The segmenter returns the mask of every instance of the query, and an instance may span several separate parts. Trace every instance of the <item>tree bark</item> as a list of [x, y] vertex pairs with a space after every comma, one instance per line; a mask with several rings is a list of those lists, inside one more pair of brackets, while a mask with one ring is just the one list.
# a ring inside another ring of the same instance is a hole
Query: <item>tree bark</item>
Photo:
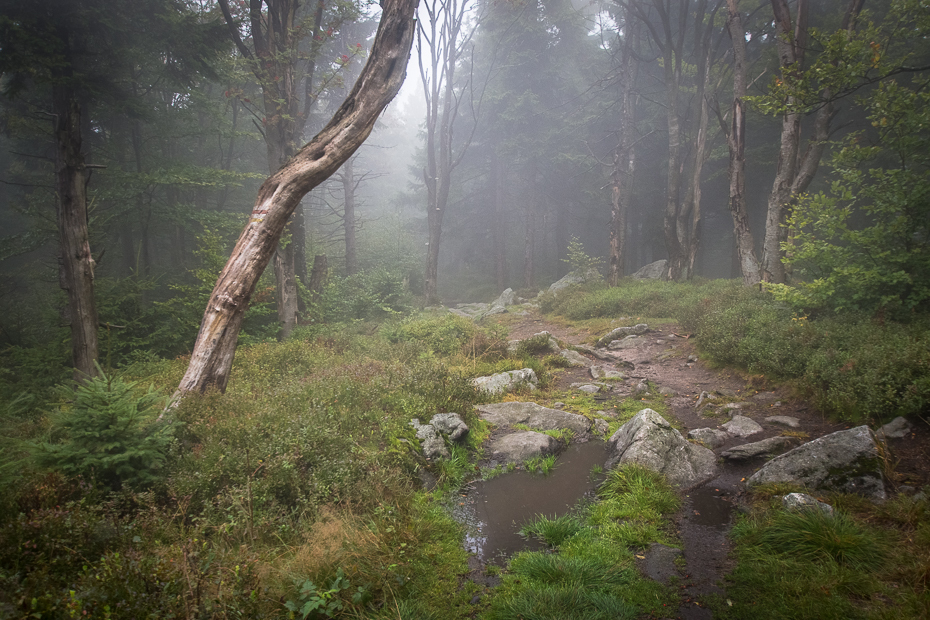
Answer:
[[728, 12], [728, 28], [731, 38], [734, 58], [733, 79], [733, 99], [730, 128], [726, 135], [729, 153], [729, 207], [733, 220], [737, 260], [744, 284], [750, 286], [757, 284], [761, 279], [760, 264], [755, 251], [754, 239], [751, 232], [747, 210], [745, 195], [745, 135], [746, 125], [743, 98], [746, 94], [748, 65], [746, 47], [745, 32], [737, 5], [739, 0], [727, 0]]
[[353, 275], [358, 272], [355, 205], [355, 187], [356, 183], [354, 175], [354, 158], [349, 158], [343, 166], [341, 178], [344, 194], [344, 206], [343, 219], [345, 250], [345, 271], [347, 276]]
[[607, 280], [609, 286], [617, 286], [620, 280], [625, 274], [625, 248], [627, 217], [632, 196], [632, 186], [635, 168], [634, 134], [635, 120], [635, 107], [633, 88], [637, 72], [637, 64], [634, 58], [634, 39], [637, 35], [638, 24], [627, 7], [627, 25], [621, 62], [621, 91], [620, 95], [621, 117], [618, 148], [614, 155], [611, 176], [611, 217], [609, 229], [609, 251]]
[[312, 302], [316, 303], [320, 298], [325, 287], [328, 276], [328, 262], [326, 254], [315, 256], [308, 286]]
[[178, 388], [178, 396], [190, 392], [203, 392], [212, 387], [225, 392], [244, 314], [256, 283], [270, 260], [288, 220], [304, 195], [335, 172], [352, 155], [368, 136], [381, 112], [397, 93], [403, 81], [415, 30], [414, 17], [418, 0], [383, 0], [383, 12], [369, 60], [352, 90], [326, 127], [281, 168], [262, 184], [250, 218], [217, 282], [209, 300], [188, 368]]
[[90, 253], [84, 157], [81, 151], [81, 112], [73, 88], [66, 84], [58, 84], [53, 87], [53, 104], [55, 112], [54, 129], [56, 141], [57, 219], [59, 238], [59, 284], [68, 296], [68, 318], [70, 325], [72, 345], [72, 359], [75, 381], [83, 381], [98, 374], [95, 365], [98, 355], [98, 318], [94, 297], [94, 275], [95, 261]]

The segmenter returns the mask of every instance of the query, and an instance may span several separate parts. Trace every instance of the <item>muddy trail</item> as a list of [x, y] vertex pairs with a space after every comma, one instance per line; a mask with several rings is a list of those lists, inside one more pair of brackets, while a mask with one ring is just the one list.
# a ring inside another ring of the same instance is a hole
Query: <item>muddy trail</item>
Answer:
[[[627, 378], [596, 397], [605, 412], [633, 396], [638, 384], [645, 382], [666, 397], [667, 415], [686, 437], [691, 429], [717, 428], [729, 419], [725, 409], [732, 406], [761, 425], [763, 430], [750, 438], [728, 436], [712, 449], [717, 455], [734, 446], [777, 436], [790, 436], [796, 445], [848, 427], [825, 418], [809, 403], [793, 395], [788, 387], [767, 385], [763, 377], [753, 377], [728, 369], [714, 369], [702, 359], [689, 334], [679, 333], [676, 324], [651, 325], [633, 347], [619, 350], [598, 349], [596, 355], [581, 351], [591, 364], [624, 372]], [[487, 568], [491, 563], [503, 566], [514, 552], [535, 548], [536, 543], [517, 534], [518, 525], [537, 515], [556, 516], [565, 514], [580, 501], [593, 498], [597, 479], [591, 475], [591, 467], [604, 464], [605, 443], [593, 440], [587, 444], [573, 445], [559, 457], [559, 465], [551, 476], [541, 477], [518, 471], [490, 480], [475, 480], [461, 490], [458, 505], [459, 519], [471, 525], [466, 545], [472, 553], [470, 579], [490, 589], [500, 581]], [[672, 520], [682, 550], [655, 545], [636, 554], [639, 570], [648, 577], [678, 588], [680, 607], [667, 618], [700, 619], [713, 617], [701, 600], [709, 594], [725, 595], [719, 585], [733, 566], [729, 529], [745, 498], [742, 482], [765, 462], [766, 456], [740, 462], [724, 461], [715, 479], [681, 491], [682, 507]], [[893, 485], [921, 486], [930, 480], [927, 469], [930, 455], [930, 432], [918, 428], [909, 436], [889, 443], [897, 466]], [[522, 340], [546, 330], [565, 345], [579, 345], [601, 336], [551, 322], [537, 314], [528, 314], [508, 326], [510, 339]], [[555, 390], [565, 391], [592, 380], [588, 366], [557, 370], [554, 379]], [[783, 415], [798, 420], [793, 428], [765, 419]]]

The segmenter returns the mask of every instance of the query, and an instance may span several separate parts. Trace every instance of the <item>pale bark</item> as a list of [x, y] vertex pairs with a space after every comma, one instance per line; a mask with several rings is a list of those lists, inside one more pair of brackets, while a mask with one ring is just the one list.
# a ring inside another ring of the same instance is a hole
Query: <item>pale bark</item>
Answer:
[[728, 10], [728, 20], [727, 24], [731, 37], [734, 61], [733, 72], [733, 102], [731, 110], [731, 122], [727, 137], [729, 156], [729, 207], [733, 218], [737, 257], [744, 284], [749, 286], [757, 284], [761, 279], [760, 264], [756, 254], [754, 240], [751, 232], [747, 210], [745, 194], [745, 135], [746, 125], [743, 98], [746, 94], [748, 68], [745, 32], [737, 5], [739, 0], [727, 0]]
[[356, 230], [355, 197], [356, 182], [354, 172], [354, 158], [349, 158], [343, 167], [340, 179], [343, 185], [344, 201], [343, 221], [345, 256], [345, 269], [346, 275], [352, 275], [358, 272], [357, 255], [357, 239]]
[[94, 263], [89, 244], [86, 193], [85, 164], [81, 149], [81, 111], [72, 87], [61, 84], [53, 86], [54, 128], [56, 142], [57, 218], [59, 237], [59, 284], [68, 296], [68, 319], [70, 326], [72, 345], [72, 359], [75, 381], [83, 381], [97, 374], [95, 363], [98, 356], [97, 313], [94, 297]]
[[625, 271], [625, 248], [627, 221], [627, 216], [632, 198], [632, 189], [635, 167], [634, 133], [635, 123], [635, 102], [633, 87], [637, 72], [637, 64], [634, 59], [634, 40], [637, 36], [638, 23], [632, 18], [631, 11], [627, 9], [627, 25], [621, 62], [620, 123], [618, 148], [614, 155], [611, 173], [611, 218], [609, 228], [609, 250], [607, 279], [609, 286], [617, 286]]
[[369, 59], [354, 87], [327, 126], [280, 169], [265, 181], [260, 189], [252, 214], [216, 284], [207, 306], [189, 366], [178, 389], [179, 394], [204, 391], [211, 387], [224, 391], [228, 382], [241, 324], [256, 283], [270, 260], [288, 220], [304, 195], [335, 172], [357, 149], [369, 135], [380, 113], [396, 94], [402, 84], [415, 30], [414, 16], [418, 0], [384, 0], [382, 17]]

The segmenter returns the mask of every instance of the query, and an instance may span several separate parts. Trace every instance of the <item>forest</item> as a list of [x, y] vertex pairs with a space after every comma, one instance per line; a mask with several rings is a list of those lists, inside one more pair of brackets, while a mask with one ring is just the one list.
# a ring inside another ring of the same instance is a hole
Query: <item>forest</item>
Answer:
[[[930, 1], [922, 0], [211, 0], [0, 0], [0, 618], [848, 618], [919, 618], [930, 614], [930, 216]], [[715, 456], [725, 473], [699, 481], [737, 506], [725, 524], [726, 569], [701, 573], [684, 522], [697, 501], [667, 475], [628, 463], [585, 473], [599, 483], [565, 515], [532, 514], [520, 532], [541, 544], [496, 563], [468, 548], [470, 521], [459, 513], [497, 477], [559, 475], [561, 454], [581, 442], [613, 445], [647, 409]], [[768, 392], [805, 430], [765, 429], [785, 450], [814, 444], [839, 431], [867, 426], [887, 497], [872, 503], [859, 493], [792, 481], [740, 487], [770, 456], [728, 461], [742, 437], [732, 433], [716, 447], [688, 430], [754, 414]], [[522, 421], [506, 429], [481, 407], [524, 400], [583, 417], [590, 430], [546, 429]], [[492, 445], [509, 431], [549, 433], [553, 459], [499, 460]], [[466, 438], [439, 438], [441, 456], [430, 454], [419, 423], [448, 412], [461, 416]], [[671, 581], [658, 580], [639, 564], [656, 545], [680, 550]], [[783, 511], [781, 497], [810, 491], [831, 513]], [[481, 387], [483, 378], [518, 372], [535, 379], [498, 393]], [[900, 417], [912, 430], [892, 440], [887, 423]]]

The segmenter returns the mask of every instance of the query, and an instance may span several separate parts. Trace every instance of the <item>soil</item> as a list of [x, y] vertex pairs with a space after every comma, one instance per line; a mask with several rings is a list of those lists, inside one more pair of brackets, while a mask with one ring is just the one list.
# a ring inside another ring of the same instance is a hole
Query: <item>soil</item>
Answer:
[[[742, 412], [763, 426], [764, 432], [747, 439], [733, 438], [714, 450], [717, 454], [733, 446], [784, 434], [790, 429], [764, 421], [769, 416], [791, 416], [799, 419], [800, 427], [795, 430], [799, 444], [851, 426], [828, 419], [808, 401], [794, 393], [790, 386], [772, 383], [760, 376], [750, 376], [732, 369], [713, 367], [704, 361], [693, 340], [673, 324], [652, 325], [637, 348], [618, 351], [600, 350], [612, 356], [612, 361], [598, 360], [582, 352], [594, 364], [615, 366], [630, 378], [614, 386], [603, 408], [608, 409], [612, 400], [620, 401], [630, 396], [635, 385], [642, 380], [672, 392], [668, 400], [671, 415], [686, 435], [690, 429], [719, 426], [728, 420], [715, 413], [720, 404], [731, 402], [744, 403]], [[764, 463], [764, 457], [739, 464], [725, 463], [718, 477], [696, 488], [683, 491], [683, 507], [673, 520], [683, 543], [684, 569], [679, 569], [680, 607], [670, 618], [696, 619], [711, 618], [711, 613], [699, 600], [709, 594], [724, 594], [719, 585], [733, 564], [730, 558], [731, 542], [727, 536], [733, 513], [745, 499], [742, 482]], [[889, 492], [912, 492], [930, 483], [930, 426], [920, 419], [912, 421], [914, 429], [907, 437], [888, 441]], [[524, 339], [542, 331], [548, 331], [564, 344], [578, 345], [604, 334], [590, 334], [582, 329], [555, 324], [531, 312], [509, 326], [509, 339]], [[569, 368], [556, 374], [556, 388], [569, 389], [572, 383], [591, 381], [588, 368]], [[697, 409], [695, 405], [704, 391], [715, 396], [715, 407]], [[634, 370], [629, 370], [621, 362], [633, 363]]]

